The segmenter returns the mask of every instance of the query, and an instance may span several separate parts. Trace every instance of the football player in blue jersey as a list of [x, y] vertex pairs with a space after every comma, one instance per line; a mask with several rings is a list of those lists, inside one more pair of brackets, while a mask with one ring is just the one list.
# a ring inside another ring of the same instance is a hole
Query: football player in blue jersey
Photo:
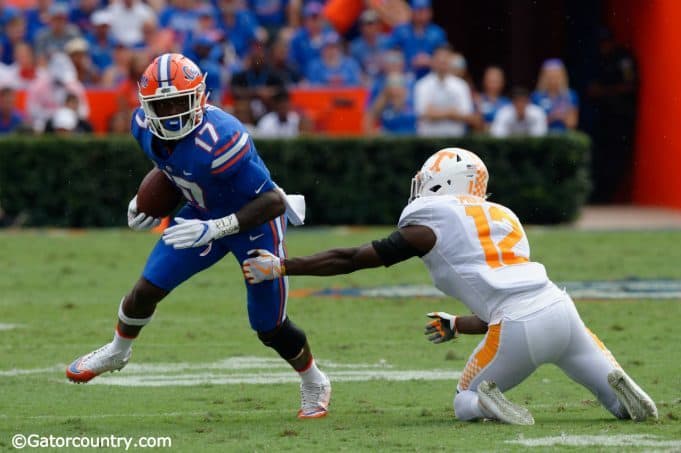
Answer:
[[[143, 326], [150, 322], [158, 303], [176, 287], [195, 274], [209, 267], [231, 252], [241, 263], [253, 249], [264, 249], [285, 258], [284, 238], [287, 218], [300, 222], [299, 214], [282, 190], [276, 186], [245, 128], [236, 118], [207, 103], [205, 77], [194, 62], [179, 54], [163, 54], [155, 59], [143, 74], [139, 82], [140, 107], [133, 114], [132, 133], [147, 156], [180, 190], [187, 201], [150, 254], [141, 277], [120, 303], [117, 325], [112, 342], [75, 360], [66, 370], [67, 377], [76, 382], [86, 382], [104, 372], [119, 370], [130, 360], [132, 343]], [[285, 277], [255, 285], [246, 285], [249, 322], [261, 341], [272, 348], [301, 375], [301, 403], [298, 418], [319, 418], [327, 414], [331, 390], [329, 379], [316, 365], [305, 335], [286, 315], [288, 282]], [[131, 200], [128, 210], [128, 224], [135, 230], [149, 229], [160, 221], [137, 210], [136, 197]]]

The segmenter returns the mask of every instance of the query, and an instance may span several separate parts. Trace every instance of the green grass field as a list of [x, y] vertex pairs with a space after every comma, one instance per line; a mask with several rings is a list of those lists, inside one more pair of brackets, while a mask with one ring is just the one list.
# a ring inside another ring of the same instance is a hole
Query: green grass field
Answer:
[[[599, 335], [625, 368], [657, 401], [661, 420], [639, 424], [617, 421], [596, 404], [591, 394], [567, 379], [558, 369], [546, 365], [507, 396], [530, 407], [537, 422], [531, 427], [506, 426], [491, 422], [463, 423], [455, 420], [451, 404], [457, 379], [335, 381], [330, 415], [322, 420], [300, 421], [294, 417], [300, 400], [296, 382], [259, 384], [243, 383], [245, 377], [262, 374], [295, 378], [248, 328], [241, 273], [231, 257], [185, 284], [161, 304], [154, 320], [137, 340], [131, 364], [121, 372], [97, 379], [126, 385], [73, 385], [65, 380], [62, 368], [76, 357], [110, 341], [119, 300], [134, 282], [155, 239], [154, 235], [115, 230], [86, 232], [38, 231], [0, 233], [0, 357], [0, 451], [14, 451], [10, 440], [15, 433], [63, 436], [170, 436], [173, 451], [191, 452], [218, 451], [546, 451], [550, 446], [529, 447], [508, 441], [562, 436], [570, 440], [602, 435], [587, 450], [673, 451], [681, 449], [681, 337], [679, 300], [578, 301], [578, 307], [587, 324]], [[386, 372], [456, 373], [481, 337], [465, 337], [444, 345], [430, 345], [421, 334], [428, 310], [465, 311], [460, 303], [444, 299], [291, 298], [288, 307], [289, 316], [305, 329], [317, 359], [332, 377], [357, 369], [368, 375]], [[554, 280], [590, 280], [634, 277], [681, 279], [681, 232], [630, 233], [626, 232], [587, 233], [563, 229], [529, 229], [534, 259], [543, 262]], [[294, 278], [292, 289], [429, 283], [428, 274], [417, 259], [398, 266], [334, 278]], [[389, 229], [305, 229], [289, 233], [289, 252], [295, 256], [328, 247], [357, 244], [385, 234]], [[170, 384], [181, 381], [187, 385], [139, 386], [150, 381]], [[607, 441], [632, 443], [629, 447], [605, 445]], [[213, 379], [239, 382], [223, 384], [205, 383]], [[552, 448], [572, 450], [579, 447], [562, 446]]]

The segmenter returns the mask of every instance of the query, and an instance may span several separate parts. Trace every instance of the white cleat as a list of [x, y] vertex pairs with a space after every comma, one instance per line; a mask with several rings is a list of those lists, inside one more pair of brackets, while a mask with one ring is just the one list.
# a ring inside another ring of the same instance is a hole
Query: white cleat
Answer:
[[614, 391], [618, 399], [625, 408], [634, 421], [643, 421], [650, 417], [658, 420], [658, 412], [654, 402], [622, 369], [615, 369], [608, 374], [608, 383]]
[[323, 383], [301, 383], [300, 391], [301, 393], [301, 407], [296, 416], [300, 419], [320, 418], [327, 415], [331, 396], [331, 385], [329, 380], [325, 374]]
[[122, 352], [113, 352], [110, 350], [111, 344], [110, 343], [77, 359], [68, 366], [66, 370], [66, 375], [69, 380], [78, 383], [85, 383], [97, 376], [108, 371], [116, 371], [122, 369], [128, 362], [132, 353], [132, 349]]
[[513, 403], [506, 399], [495, 383], [490, 381], [482, 381], [478, 386], [477, 392], [479, 400], [479, 404], [484, 413], [491, 414], [491, 418], [499, 421], [503, 423], [518, 425], [534, 425], [534, 419], [530, 412], [525, 408], [519, 405]]

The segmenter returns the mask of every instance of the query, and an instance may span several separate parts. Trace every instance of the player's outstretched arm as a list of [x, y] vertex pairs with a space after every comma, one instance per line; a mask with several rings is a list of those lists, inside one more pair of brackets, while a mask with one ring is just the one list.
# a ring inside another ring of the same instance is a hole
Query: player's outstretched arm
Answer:
[[286, 204], [283, 195], [277, 190], [272, 190], [263, 193], [245, 205], [235, 214], [241, 231], [247, 231], [272, 220], [282, 215], [286, 212]]
[[284, 214], [286, 210], [286, 204], [282, 194], [278, 191], [272, 190], [263, 193], [242, 207], [238, 212], [219, 219], [211, 219], [207, 220], [175, 218], [177, 224], [165, 230], [162, 238], [166, 244], [178, 249], [204, 246], [216, 239], [246, 231], [265, 223]]
[[357, 270], [382, 266], [389, 266], [416, 256], [422, 257], [435, 245], [436, 237], [430, 228], [418, 225], [412, 225], [400, 229], [394, 232], [387, 238], [357, 247], [332, 249], [308, 256], [282, 259], [265, 250], [252, 250], [254, 256], [244, 261], [242, 267], [246, 279], [253, 284], [287, 275], [300, 275], [327, 276], [351, 273]]

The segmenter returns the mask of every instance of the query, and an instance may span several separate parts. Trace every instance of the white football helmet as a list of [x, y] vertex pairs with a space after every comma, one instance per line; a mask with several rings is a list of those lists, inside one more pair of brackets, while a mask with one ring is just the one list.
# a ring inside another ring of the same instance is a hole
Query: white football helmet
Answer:
[[489, 175], [486, 166], [478, 156], [471, 152], [460, 148], [443, 148], [428, 158], [420, 170], [412, 179], [409, 202], [420, 197], [439, 195], [466, 194], [485, 198], [486, 194]]

